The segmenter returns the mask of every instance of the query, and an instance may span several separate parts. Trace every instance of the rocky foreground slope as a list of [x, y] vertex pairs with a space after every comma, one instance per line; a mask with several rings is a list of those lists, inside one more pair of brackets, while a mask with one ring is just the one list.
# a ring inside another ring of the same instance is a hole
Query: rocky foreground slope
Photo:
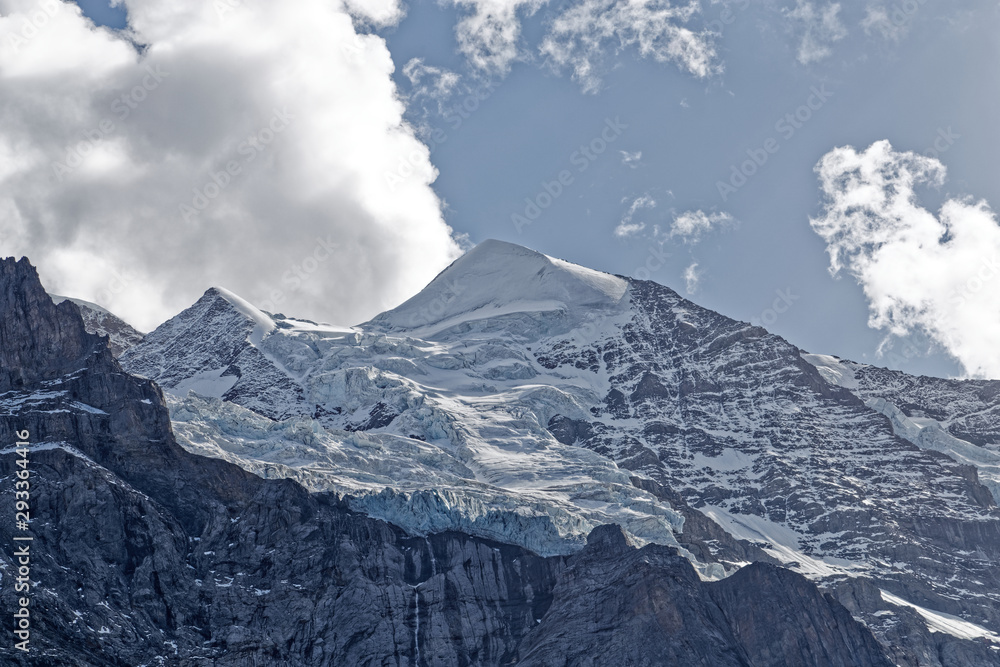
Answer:
[[[227, 462], [190, 454], [175, 443], [162, 393], [152, 382], [124, 373], [102, 338], [86, 332], [77, 305], [52, 303], [27, 260], [0, 262], [0, 440], [8, 445], [0, 459], [0, 485], [10, 517], [17, 469], [16, 431], [31, 433], [31, 652], [24, 654], [10, 641], [0, 643], [4, 664], [61, 665], [550, 665], [694, 664], [757, 666], [800, 665], [891, 665], [880, 646], [840, 603], [795, 572], [764, 563], [748, 565], [724, 580], [706, 583], [673, 547], [651, 544], [636, 550], [619, 527], [599, 526], [573, 555], [541, 557], [519, 547], [454, 532], [415, 537], [385, 522], [359, 515], [333, 494], [308, 492], [292, 480], [265, 480]], [[0, 606], [8, 620], [19, 602], [11, 584], [16, 574], [12, 521], [0, 521]]]

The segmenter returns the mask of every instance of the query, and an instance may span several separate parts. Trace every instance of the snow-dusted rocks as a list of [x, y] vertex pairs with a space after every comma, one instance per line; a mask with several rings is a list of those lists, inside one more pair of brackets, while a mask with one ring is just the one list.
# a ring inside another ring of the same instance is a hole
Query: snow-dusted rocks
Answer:
[[52, 295], [53, 302], [58, 304], [64, 301], [70, 301], [78, 306], [87, 332], [93, 334], [104, 335], [109, 338], [109, 347], [114, 355], [118, 357], [138, 342], [142, 340], [143, 334], [117, 316], [98, 305], [84, 300]]
[[[352, 507], [418, 534], [454, 530], [521, 545], [543, 555], [570, 553], [582, 547], [590, 530], [601, 524], [620, 523], [640, 545], [652, 542], [678, 546], [673, 532], [680, 532], [684, 519], [665, 502], [631, 484], [629, 473], [593, 451], [560, 442], [545, 428], [556, 414], [582, 419], [605, 392], [604, 379], [583, 373], [556, 383], [530, 353], [509, 331], [438, 343], [379, 331], [379, 326], [348, 328], [271, 317], [224, 290], [212, 288], [190, 308], [157, 329], [121, 360], [130, 371], [155, 380], [170, 394], [175, 430], [188, 450], [229, 460], [264, 477], [291, 477], [313, 490], [353, 495]], [[568, 312], [578, 324], [588, 315], [573, 299], [616, 308], [625, 297], [627, 282], [507, 244], [496, 243], [459, 261], [434, 282], [464, 285], [463, 301], [450, 304], [446, 317], [451, 323], [505, 321], [519, 309], [546, 306], [564, 329]], [[491, 265], [498, 257], [531, 274], [505, 299], [487, 303], [487, 286], [500, 281]], [[723, 576], [720, 566], [696, 563], [705, 576]]]
[[[29, 553], [32, 587], [21, 593], [10, 584], [29, 565], [12, 549], [0, 550], [0, 612], [10, 615], [31, 595], [30, 653], [27, 657], [11, 641], [0, 644], [2, 664], [87, 665], [396, 665], [445, 667], [554, 664], [572, 655], [572, 664], [675, 664], [889, 667], [885, 652], [845, 608], [795, 572], [756, 563], [719, 582], [705, 582], [673, 548], [652, 544], [639, 549], [617, 526], [596, 527], [574, 557], [542, 557], [515, 546], [452, 532], [414, 537], [391, 525], [362, 515], [331, 494], [309, 493], [294, 481], [261, 479], [228, 462], [187, 453], [175, 443], [162, 393], [153, 383], [124, 373], [103, 339], [85, 332], [77, 307], [52, 304], [27, 261], [0, 260], [0, 440], [10, 443], [30, 435], [31, 543], [15, 542], [12, 522], [0, 523], [0, 538]], [[10, 482], [24, 472], [10, 447], [0, 459], [0, 477]], [[315, 444], [303, 423], [287, 436], [306, 451]], [[980, 636], [938, 614], [928, 617], [975, 638]], [[242, 426], [249, 431], [262, 426], [251, 418]]]
[[[872, 391], [864, 370], [821, 355], [807, 355], [777, 336], [694, 305], [663, 286], [601, 274], [504, 243], [487, 241], [453, 264], [412, 300], [358, 327], [334, 327], [263, 314], [212, 289], [194, 306], [155, 331], [122, 358], [127, 368], [159, 381], [170, 393], [174, 426], [184, 447], [233, 461], [261, 476], [292, 477], [312, 489], [350, 493], [352, 507], [421, 535], [449, 529], [511, 542], [542, 553], [572, 553], [596, 524], [617, 522], [636, 543], [686, 544], [684, 515], [703, 527], [710, 516], [721, 528], [830, 588], [889, 645], [902, 626], [924, 637], [917, 653], [893, 652], [898, 664], [939, 664], [943, 643], [967, 640], [929, 632], [918, 614], [908, 617], [872, 591], [883, 590], [932, 612], [957, 616], [1000, 634], [1000, 579], [990, 564], [1000, 557], [1000, 513], [969, 461], [989, 462], [1000, 426], [992, 387], [942, 389], [932, 398], [911, 387], [920, 415], [899, 403], [910, 422], [932, 416], [938, 399], [953, 420], [941, 428], [981, 450], [963, 450], [943, 436], [920, 440]], [[746, 562], [710, 539], [692, 560], [707, 578], [731, 573]], [[909, 379], [892, 378], [884, 386], [908, 386]]]

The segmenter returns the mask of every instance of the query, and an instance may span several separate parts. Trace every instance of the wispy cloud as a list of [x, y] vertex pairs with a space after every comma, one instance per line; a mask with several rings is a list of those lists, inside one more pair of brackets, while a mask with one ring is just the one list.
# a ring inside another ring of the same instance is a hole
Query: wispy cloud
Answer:
[[[568, 70], [587, 92], [599, 89], [607, 53], [635, 47], [641, 57], [673, 63], [697, 77], [706, 77], [721, 70], [711, 31], [694, 29], [688, 25], [699, 13], [698, 1], [677, 6], [666, 0], [583, 0], [555, 9], [539, 48], [540, 53], [556, 70]], [[523, 19], [552, 3], [548, 0], [450, 0], [451, 4], [468, 10], [456, 26], [456, 35], [460, 51], [476, 69], [491, 74], [506, 74], [514, 61], [531, 57], [532, 48], [521, 44]]]
[[805, 65], [822, 60], [832, 55], [832, 44], [846, 37], [848, 33], [839, 16], [841, 8], [840, 3], [828, 3], [824, 5], [806, 0], [796, 0], [796, 6], [792, 9], [787, 9], [783, 12], [792, 23], [795, 30], [802, 35], [797, 55], [799, 63]]
[[656, 207], [657, 203], [648, 195], [643, 195], [633, 200], [625, 214], [613, 232], [617, 238], [626, 238], [634, 236], [645, 230], [646, 226], [645, 222], [635, 222], [634, 219], [638, 211], [645, 209], [652, 209]]
[[696, 293], [700, 284], [701, 274], [698, 270], [698, 263], [694, 262], [685, 269], [683, 276], [685, 283], [685, 287], [687, 294], [692, 295]]
[[600, 88], [606, 51], [634, 47], [642, 57], [665, 63], [673, 63], [696, 77], [703, 78], [721, 71], [711, 31], [694, 31], [686, 25], [699, 13], [699, 4], [695, 2], [680, 6], [659, 0], [585, 0], [566, 9], [553, 20], [551, 27], [541, 46], [541, 52], [557, 70], [568, 69], [586, 92], [594, 92]]
[[404, 66], [402, 71], [409, 81], [412, 87], [411, 98], [417, 98], [424, 97], [439, 101], [447, 99], [455, 89], [461, 78], [458, 74], [445, 69], [426, 65], [422, 58], [412, 58]]
[[897, 7], [891, 9], [883, 5], [867, 5], [866, 13], [861, 25], [866, 34], [870, 36], [877, 33], [887, 40], [898, 43], [905, 35], [908, 29], [909, 15], [904, 13], [898, 14], [903, 11]]
[[519, 47], [521, 33], [521, 21], [523, 17], [532, 15], [550, 0], [451, 0], [452, 4], [470, 10], [455, 27], [459, 50], [474, 67], [489, 74], [502, 75], [507, 73], [512, 63], [524, 55]]
[[642, 156], [642, 151], [629, 152], [622, 150], [620, 152], [622, 156], [622, 163], [631, 168], [634, 169], [639, 166]]
[[1000, 378], [1000, 238], [998, 219], [987, 202], [953, 198], [945, 201], [937, 215], [919, 204], [917, 187], [939, 186], [945, 181], [946, 169], [940, 161], [919, 154], [894, 150], [888, 141], [880, 141], [861, 152], [852, 147], [837, 148], [825, 155], [816, 167], [825, 197], [824, 214], [810, 223], [827, 244], [832, 274], [847, 270], [862, 286], [870, 308], [869, 325], [901, 337], [920, 330], [950, 352], [972, 376]]
[[[354, 18], [379, 27], [385, 27], [397, 24], [405, 15], [405, 9], [400, 0], [344, 0], [345, 8]], [[126, 0], [116, 0], [121, 3]], [[236, 5], [230, 1], [229, 5]]]
[[718, 212], [706, 213], [701, 210], [684, 211], [675, 217], [669, 232], [669, 236], [682, 239], [686, 243], [695, 244], [700, 240], [702, 235], [720, 227], [735, 225], [736, 221], [731, 215], [725, 212]]

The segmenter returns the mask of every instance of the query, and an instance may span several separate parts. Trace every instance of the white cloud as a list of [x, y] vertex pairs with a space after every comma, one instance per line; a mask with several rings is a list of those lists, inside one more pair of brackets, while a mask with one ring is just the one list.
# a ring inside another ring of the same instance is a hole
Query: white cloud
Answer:
[[[39, 7], [34, 0], [0, 0], [0, 191], [0, 252], [30, 255], [52, 291], [100, 302], [146, 329], [190, 303], [210, 284], [223, 285], [258, 303], [310, 318], [351, 322], [366, 318], [414, 294], [459, 252], [441, 213], [441, 203], [430, 186], [437, 175], [425, 147], [402, 119], [404, 109], [391, 78], [393, 64], [382, 37], [359, 34], [341, 1], [301, 0], [292, 7], [262, 0], [226, 4], [226, 12], [203, 0], [126, 0], [133, 42], [147, 45], [141, 55], [120, 35], [93, 26], [73, 3], [51, 2], [51, 17], [25, 39], [24, 20]], [[385, 25], [402, 16], [397, 1], [349, 2], [355, 18]], [[182, 215], [182, 208], [203, 205], [199, 214]], [[392, 183], [386, 174], [407, 173]]]
[[619, 238], [627, 238], [633, 236], [642, 232], [646, 227], [645, 223], [634, 223], [621, 220], [614, 230], [615, 236]]
[[[540, 52], [557, 70], [569, 69], [585, 90], [592, 92], [599, 87], [605, 51], [636, 47], [641, 56], [661, 62], [671, 62], [701, 78], [720, 71], [710, 31], [697, 32], [685, 26], [700, 10], [696, 1], [677, 7], [665, 0], [582, 0], [567, 7], [556, 10], [540, 46]], [[551, 0], [451, 0], [452, 5], [468, 9], [455, 28], [459, 49], [474, 67], [491, 74], [505, 74], [516, 60], [531, 57], [521, 44], [522, 20], [549, 4]]]
[[698, 263], [694, 262], [686, 268], [683, 275], [685, 282], [686, 293], [692, 295], [696, 293], [698, 289], [701, 277], [701, 274], [698, 270]]
[[619, 238], [627, 238], [641, 233], [646, 227], [645, 222], [633, 222], [634, 217], [639, 210], [646, 209], [652, 209], [656, 207], [656, 202], [648, 195], [644, 195], [634, 199], [622, 219], [617, 226], [614, 231], [615, 236]]
[[522, 55], [518, 46], [521, 33], [521, 17], [532, 15], [549, 0], [451, 0], [454, 5], [472, 10], [460, 20], [456, 27], [456, 35], [460, 52], [465, 55], [473, 66], [490, 74], [504, 74], [509, 71], [510, 65]]
[[721, 226], [729, 226], [735, 224], [735, 220], [730, 214], [723, 212], [706, 213], [700, 209], [692, 211], [686, 211], [676, 216], [671, 227], [669, 237], [679, 237], [688, 243], [695, 244], [700, 240], [701, 235]]
[[921, 331], [950, 352], [971, 376], [1000, 378], [1000, 256], [1000, 224], [987, 202], [964, 199], [946, 199], [937, 215], [918, 204], [917, 187], [944, 183], [945, 169], [940, 161], [910, 152], [896, 152], [887, 141], [881, 141], [860, 152], [851, 147], [837, 148], [825, 155], [816, 167], [826, 199], [822, 217], [810, 221], [813, 229], [825, 240], [830, 258], [830, 270], [835, 274], [845, 269], [861, 284], [870, 306], [869, 326], [902, 336]]
[[828, 3], [824, 6], [805, 0], [798, 0], [795, 9], [785, 10], [785, 14], [802, 34], [801, 40], [797, 55], [800, 64], [807, 65], [829, 57], [832, 53], [832, 44], [847, 36], [847, 31], [839, 17], [841, 7], [839, 3]]
[[896, 7], [892, 10], [881, 5], [867, 5], [866, 14], [860, 25], [869, 36], [877, 32], [886, 40], [897, 42], [906, 34], [909, 20], [909, 15], [902, 12], [900, 8]]
[[721, 71], [710, 31], [696, 32], [685, 26], [700, 10], [697, 1], [679, 7], [660, 0], [583, 0], [556, 16], [541, 46], [541, 52], [556, 69], [570, 69], [585, 91], [594, 93], [600, 86], [605, 51], [636, 47], [641, 56], [660, 62], [672, 62], [700, 79]]
[[642, 157], [642, 151], [637, 151], [632, 153], [622, 150], [620, 152], [622, 156], [622, 163], [627, 166], [633, 169], [638, 167]]
[[443, 100], [451, 95], [460, 79], [459, 75], [448, 70], [427, 65], [422, 58], [412, 58], [403, 68], [403, 72], [413, 87], [412, 97], [426, 97], [437, 100]]
[[[352, 16], [371, 23], [377, 26], [384, 26], [395, 25], [403, 18], [405, 11], [399, 0], [344, 0], [345, 7]], [[230, 6], [237, 3], [229, 1]]]

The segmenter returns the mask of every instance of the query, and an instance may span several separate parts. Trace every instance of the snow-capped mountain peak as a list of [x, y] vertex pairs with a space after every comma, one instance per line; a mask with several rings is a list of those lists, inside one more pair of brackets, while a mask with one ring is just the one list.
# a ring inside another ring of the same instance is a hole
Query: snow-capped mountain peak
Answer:
[[617, 308], [625, 299], [629, 284], [624, 279], [548, 256], [518, 245], [496, 240], [488, 240], [478, 245], [443, 271], [421, 292], [398, 307], [380, 315], [369, 323], [373, 327], [389, 332], [409, 331], [426, 338], [438, 337], [459, 326], [467, 327], [489, 320], [506, 319], [524, 323], [525, 317], [550, 320], [549, 325], [557, 327], [578, 323], [589, 311]]
[[253, 322], [255, 326], [249, 338], [252, 343], [259, 344], [264, 336], [272, 332], [276, 327], [275, 321], [266, 313], [234, 293], [222, 287], [213, 287], [206, 291], [205, 296], [211, 296], [226, 302], [237, 312]]
[[186, 395], [191, 389], [202, 395], [221, 398], [229, 395], [234, 386], [245, 374], [249, 383], [265, 367], [270, 371], [274, 367], [257, 348], [266, 336], [277, 328], [275, 321], [265, 313], [230, 291], [219, 287], [212, 287], [194, 304], [147, 335], [141, 350], [132, 349], [122, 356], [122, 363], [144, 377], [156, 378], [163, 388], [179, 395]]

